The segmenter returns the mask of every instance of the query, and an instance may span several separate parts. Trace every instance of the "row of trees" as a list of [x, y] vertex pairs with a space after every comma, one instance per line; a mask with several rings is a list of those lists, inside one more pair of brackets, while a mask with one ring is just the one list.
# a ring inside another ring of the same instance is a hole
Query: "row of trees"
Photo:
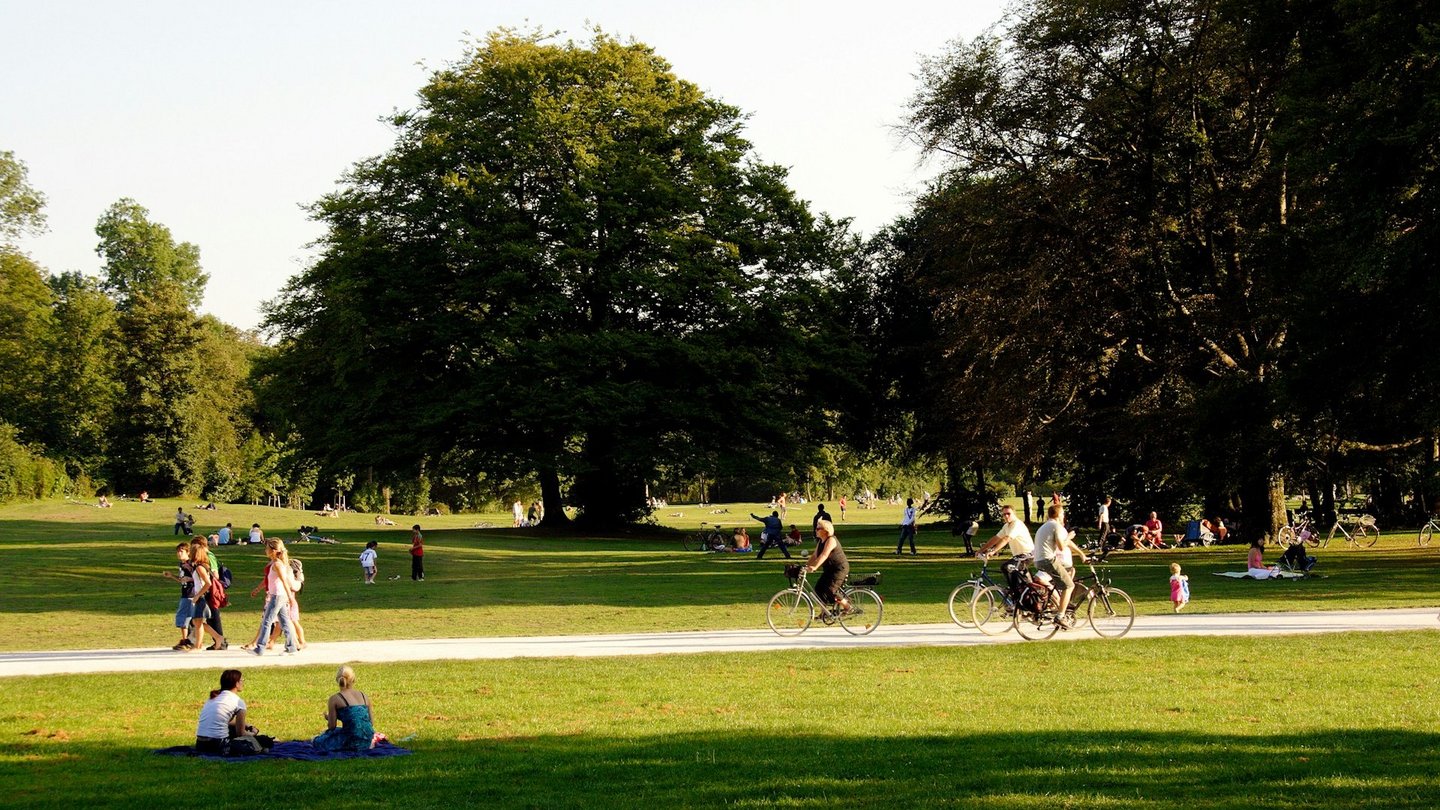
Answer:
[[[124, 200], [100, 219], [104, 279], [45, 278], [12, 248], [5, 257], [29, 281], [14, 315], [56, 349], [0, 353], [5, 372], [37, 383], [8, 388], [0, 417], [48, 456], [113, 483], [253, 498], [257, 469], [268, 469], [270, 489], [351, 491], [365, 508], [442, 502], [461, 509], [538, 491], [550, 522], [564, 521], [567, 502], [594, 526], [642, 518], [645, 493], [748, 500], [800, 485], [821, 496], [921, 483], [943, 465], [951, 508], [966, 512], [1004, 481], [1018, 488], [1059, 485], [1081, 500], [1109, 492], [1141, 509], [1239, 511], [1258, 533], [1280, 521], [1287, 486], [1332, 509], [1336, 484], [1357, 479], [1395, 513], [1408, 492], [1427, 502], [1440, 416], [1436, 403], [1435, 168], [1440, 159], [1436, 13], [1415, 2], [1238, 2], [1234, 0], [1029, 0], [986, 36], [958, 43], [925, 64], [906, 131], [944, 170], [904, 218], [868, 239], [808, 208], [742, 136], [743, 114], [676, 76], [652, 48], [599, 34], [583, 45], [516, 31], [495, 32], [429, 78], [414, 109], [390, 117], [397, 141], [387, 153], [358, 163], [312, 211], [326, 229], [320, 259], [292, 279], [265, 311], [270, 346], [193, 313], [205, 280], [195, 253]], [[32, 225], [24, 194], [6, 194], [11, 233]]]

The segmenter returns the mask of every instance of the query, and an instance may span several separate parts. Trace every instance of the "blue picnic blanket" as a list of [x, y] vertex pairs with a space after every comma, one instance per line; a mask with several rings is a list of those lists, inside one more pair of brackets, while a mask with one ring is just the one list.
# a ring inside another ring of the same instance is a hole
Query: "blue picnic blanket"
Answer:
[[318, 750], [307, 740], [290, 741], [276, 742], [270, 752], [245, 756], [223, 756], [197, 753], [192, 746], [175, 746], [154, 751], [157, 755], [197, 757], [209, 760], [226, 761], [249, 761], [269, 759], [284, 759], [306, 761], [324, 761], [363, 758], [378, 758], [409, 755], [412, 751], [382, 741], [375, 748], [364, 751], [348, 751], [326, 752]]

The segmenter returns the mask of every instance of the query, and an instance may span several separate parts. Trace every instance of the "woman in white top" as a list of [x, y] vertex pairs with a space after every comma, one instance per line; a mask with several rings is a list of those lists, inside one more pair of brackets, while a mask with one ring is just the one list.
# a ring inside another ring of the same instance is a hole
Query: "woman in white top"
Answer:
[[246, 704], [238, 694], [243, 687], [243, 675], [239, 670], [229, 669], [221, 674], [220, 689], [212, 691], [210, 698], [202, 707], [197, 725], [195, 747], [200, 753], [223, 754], [227, 752], [229, 741], [234, 738], [254, 734], [255, 728], [247, 726]]
[[262, 544], [266, 541], [264, 535], [258, 523], [254, 523], [249, 532], [249, 543], [254, 544]]

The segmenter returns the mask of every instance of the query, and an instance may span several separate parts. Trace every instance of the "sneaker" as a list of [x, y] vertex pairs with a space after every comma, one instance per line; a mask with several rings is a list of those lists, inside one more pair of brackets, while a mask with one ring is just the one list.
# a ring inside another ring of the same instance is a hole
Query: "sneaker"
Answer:
[[258, 646], [252, 650], [253, 654], [257, 656], [263, 656], [265, 651], [263, 647], [258, 647]]
[[194, 645], [187, 640], [176, 644], [177, 645], [172, 646], [172, 650], [179, 651], [183, 651], [188, 649]]

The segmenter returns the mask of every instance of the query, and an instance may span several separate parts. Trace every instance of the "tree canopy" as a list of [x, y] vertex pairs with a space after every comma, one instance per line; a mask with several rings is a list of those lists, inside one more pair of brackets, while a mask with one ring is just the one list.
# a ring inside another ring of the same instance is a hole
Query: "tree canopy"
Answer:
[[650, 48], [597, 34], [590, 43], [550, 43], [540, 36], [503, 31], [431, 77], [416, 109], [393, 117], [398, 141], [388, 154], [357, 164], [341, 190], [318, 203], [314, 213], [328, 228], [322, 259], [294, 279], [270, 309], [267, 324], [283, 341], [270, 383], [293, 392], [288, 411], [312, 450], [338, 467], [396, 472], [443, 460], [476, 471], [539, 473], [549, 518], [561, 516], [559, 476], [574, 479], [569, 496], [594, 523], [614, 523], [639, 516], [645, 486], [662, 462], [699, 471], [738, 454], [763, 465], [822, 423], [816, 400], [826, 389], [827, 304], [821, 280], [839, 251], [839, 226], [815, 219], [786, 186], [784, 170], [758, 162], [741, 134], [743, 115], [676, 76]]

